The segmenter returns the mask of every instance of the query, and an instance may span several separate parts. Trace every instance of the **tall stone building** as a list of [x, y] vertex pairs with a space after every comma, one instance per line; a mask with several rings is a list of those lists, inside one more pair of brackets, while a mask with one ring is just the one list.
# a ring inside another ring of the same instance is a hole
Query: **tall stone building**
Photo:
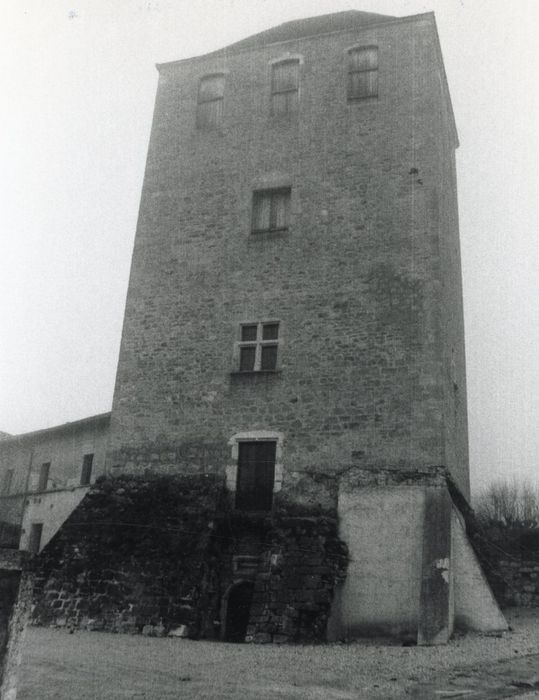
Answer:
[[[451, 505], [444, 486], [447, 474], [465, 497], [469, 495], [464, 341], [455, 162], [457, 136], [433, 13], [401, 18], [351, 11], [287, 23], [207, 55], [159, 65], [159, 82], [131, 272], [111, 423], [110, 461], [113, 471], [223, 474], [235, 509], [270, 512], [285, 503], [325, 509], [338, 504], [341, 532], [352, 554], [347, 578], [329, 625], [339, 634], [419, 625], [426, 637], [446, 634], [451, 626], [449, 579]], [[430, 624], [445, 605], [444, 622]]]
[[306, 473], [335, 473], [353, 464], [367, 468], [424, 471], [446, 466], [465, 495], [469, 491], [463, 323], [454, 153], [457, 137], [433, 15], [397, 18], [352, 11], [285, 24], [208, 55], [159, 65], [159, 83], [131, 273], [112, 415], [111, 459], [130, 471], [146, 468], [221, 471], [229, 464], [230, 486], [242, 442], [261, 439], [275, 443], [260, 458], [275, 462], [274, 490], [298, 499], [303, 492], [300, 483]]
[[[469, 495], [464, 341], [455, 162], [458, 141], [433, 13], [401, 18], [351, 11], [286, 23], [206, 55], [159, 65], [159, 83], [140, 209], [111, 418], [107, 468], [112, 476], [155, 474], [224, 480], [232, 514], [244, 517], [234, 550], [215, 576], [213, 611], [220, 605], [223, 638], [285, 641], [290, 624], [298, 640], [313, 614], [329, 640], [367, 633], [416, 634], [424, 644], [446, 641], [455, 621], [484, 630], [505, 626], [467, 541], [458, 507]], [[328, 562], [305, 555], [322, 531], [317, 529], [327, 515], [335, 514], [339, 537], [348, 545], [348, 574], [327, 588]], [[261, 524], [285, 514], [302, 520], [299, 537], [283, 556], [260, 535]], [[290, 566], [297, 567], [299, 583], [290, 576]]]

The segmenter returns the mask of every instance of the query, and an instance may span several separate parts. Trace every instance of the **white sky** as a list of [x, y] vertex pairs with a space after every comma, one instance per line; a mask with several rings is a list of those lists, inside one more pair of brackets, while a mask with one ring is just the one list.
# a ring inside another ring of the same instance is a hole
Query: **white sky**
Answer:
[[539, 2], [532, 0], [187, 0], [4, 0], [0, 8], [0, 90], [3, 123], [0, 133], [2, 213], [0, 240], [0, 430], [17, 434], [110, 410], [130, 263], [157, 80], [155, 63], [201, 54], [290, 19], [351, 9], [401, 16], [435, 10], [461, 144], [458, 154], [460, 221], [463, 262], [472, 482], [476, 487], [501, 476], [528, 477], [539, 486], [539, 215]]

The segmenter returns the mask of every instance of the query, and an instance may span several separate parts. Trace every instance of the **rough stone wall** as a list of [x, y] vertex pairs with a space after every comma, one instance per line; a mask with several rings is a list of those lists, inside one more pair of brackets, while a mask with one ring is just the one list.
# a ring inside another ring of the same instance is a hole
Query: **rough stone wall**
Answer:
[[301, 641], [325, 641], [331, 605], [336, 587], [345, 578], [347, 563], [347, 548], [337, 537], [337, 522], [335, 518], [315, 516], [287, 516], [282, 514], [276, 517], [270, 532], [271, 546], [266, 551], [254, 581], [254, 592], [246, 641], [279, 643]]
[[501, 559], [497, 562], [498, 574], [502, 580], [504, 585], [502, 591], [499, 590], [502, 605], [507, 606], [539, 607], [539, 557], [532, 559]]
[[36, 577], [36, 605], [34, 616], [36, 622], [80, 626], [111, 631], [141, 631], [145, 625], [157, 626], [161, 624], [198, 626], [197, 605], [206, 573], [209, 543], [222, 486], [219, 480], [204, 476], [193, 479], [125, 478], [99, 481], [69, 518], [40, 556], [40, 564]]
[[[98, 482], [41, 554], [36, 580], [34, 621], [39, 624], [52, 624], [120, 632], [163, 634], [182, 625], [190, 637], [218, 638], [223, 624], [223, 600], [231, 586], [247, 577], [255, 587], [247, 637], [247, 642], [323, 640], [334, 590], [347, 568], [346, 549], [337, 537], [336, 514], [282, 504], [271, 516], [231, 511], [222, 479], [210, 476], [153, 477], [125, 476]], [[246, 574], [238, 565], [238, 560], [247, 558], [255, 564]]]
[[[425, 16], [406, 22], [392, 22], [341, 33], [301, 39], [241, 52], [206, 56], [161, 67], [157, 98], [132, 266], [112, 416], [110, 466], [118, 469], [221, 473], [230, 458], [229, 438], [240, 431], [273, 430], [285, 433], [283, 492], [292, 492], [304, 473], [331, 473], [349, 464], [405, 469], [444, 464], [449, 437], [444, 437], [442, 346], [448, 339], [441, 331], [440, 213], [433, 212], [432, 198], [444, 187], [438, 144], [442, 128], [454, 133], [435, 116], [441, 112], [440, 67], [432, 18]], [[235, 375], [234, 350], [241, 321], [280, 320], [279, 372]], [[288, 54], [302, 55], [300, 108], [297, 117], [279, 119], [270, 117], [270, 61]], [[252, 190], [285, 185], [292, 187], [290, 225], [286, 233], [253, 236], [250, 232]], [[358, 44], [379, 46], [379, 98], [348, 103], [346, 97], [346, 48]], [[195, 129], [198, 82], [203, 75], [226, 70], [223, 128], [215, 132]]]

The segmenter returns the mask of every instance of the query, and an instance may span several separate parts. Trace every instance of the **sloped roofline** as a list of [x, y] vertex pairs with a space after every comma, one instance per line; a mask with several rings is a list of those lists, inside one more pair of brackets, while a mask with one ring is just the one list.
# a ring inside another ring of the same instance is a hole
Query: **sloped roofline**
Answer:
[[[403, 17], [380, 16], [385, 18], [378, 21], [369, 21], [363, 25], [359, 24], [356, 26], [292, 38], [284, 40], [262, 44], [263, 48], [285, 45], [295, 41], [339, 34], [370, 29], [382, 26], [401, 24], [423, 20], [430, 20], [433, 26], [435, 38], [435, 45], [441, 70], [442, 82], [442, 88], [448, 107], [456, 149], [459, 145], [459, 141], [455, 118], [451, 100], [436, 21], [434, 12], [430, 11], [425, 13], [410, 15]], [[216, 58], [235, 55], [252, 51], [258, 46], [241, 46], [241, 40], [229, 46], [204, 54], [177, 60], [155, 64], [158, 71], [166, 70], [182, 64], [205, 60], [210, 57]]]
[[77, 430], [88, 426], [109, 423], [111, 416], [111, 412], [106, 412], [88, 417], [43, 429], [20, 434], [10, 435], [4, 438], [0, 443], [0, 450], [3, 445], [12, 444], [16, 442], [25, 441], [29, 441], [57, 433], [69, 432], [73, 430]]
[[230, 45], [217, 50], [191, 57], [155, 64], [158, 71], [177, 65], [194, 61], [203, 60], [209, 57], [216, 57], [234, 55], [252, 51], [257, 48], [283, 45], [295, 41], [302, 40], [306, 40], [318, 37], [347, 33], [355, 30], [360, 31], [364, 29], [370, 29], [384, 25], [390, 25], [420, 20], [430, 17], [434, 18], [434, 12], [428, 12], [402, 17], [395, 17], [387, 16], [387, 19], [380, 20], [325, 32], [319, 32], [298, 37], [293, 37], [283, 40], [265, 43], [260, 46], [241, 46], [241, 40]]

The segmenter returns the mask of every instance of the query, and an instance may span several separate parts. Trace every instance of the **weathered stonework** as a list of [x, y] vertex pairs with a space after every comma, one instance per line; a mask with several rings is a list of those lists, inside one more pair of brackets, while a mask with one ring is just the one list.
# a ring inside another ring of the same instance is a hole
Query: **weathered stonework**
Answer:
[[498, 575], [502, 580], [504, 585], [500, 595], [502, 605], [507, 606], [539, 607], [539, 557], [532, 559], [505, 559], [501, 558], [497, 563]]
[[[105, 467], [108, 477], [93, 487], [42, 554], [36, 621], [120, 631], [214, 637], [232, 641], [276, 642], [348, 638], [365, 634], [387, 634], [428, 644], [446, 641], [457, 617], [479, 630], [505, 628], [457, 515], [469, 492], [464, 342], [455, 165], [457, 137], [433, 14], [401, 18], [351, 11], [285, 24], [210, 54], [158, 66], [159, 81], [129, 284]], [[367, 97], [347, 94], [350, 48], [376, 48], [376, 91]], [[281, 61], [297, 60], [297, 108], [281, 115], [272, 113], [273, 69]], [[222, 118], [210, 128], [198, 128], [200, 81], [218, 75], [224, 88], [217, 109]], [[286, 200], [278, 225], [259, 231], [257, 208], [276, 187]], [[258, 362], [248, 368], [240, 363], [244, 327], [255, 331]], [[274, 325], [266, 341], [277, 346], [275, 363], [262, 367], [264, 330]], [[45, 495], [29, 499], [27, 515], [56, 503]], [[476, 600], [487, 600], [478, 619]]]
[[190, 637], [219, 638], [226, 625], [226, 612], [221, 606], [229, 588], [241, 581], [251, 581], [254, 589], [246, 641], [323, 641], [335, 586], [345, 577], [346, 549], [338, 539], [335, 512], [325, 514], [283, 504], [270, 516], [231, 511], [222, 480], [209, 475], [187, 477], [125, 476], [98, 482], [41, 555], [36, 581], [34, 621], [39, 624], [50, 624], [120, 632], [164, 634], [183, 626]]
[[[454, 152], [457, 142], [432, 14], [401, 19], [352, 13], [292, 25], [285, 39], [274, 44], [264, 36], [213, 54], [161, 65], [154, 119], [134, 251], [111, 422], [110, 468], [116, 470], [222, 474], [230, 462], [229, 440], [237, 433], [266, 430], [283, 434], [282, 490], [293, 499], [300, 474], [339, 472], [356, 454], [361, 466], [413, 470], [445, 465], [468, 492], [465, 384]], [[240, 322], [279, 319], [280, 327], [279, 361], [275, 372], [238, 373], [236, 352]], [[254, 235], [250, 231], [253, 190], [279, 186], [291, 187], [290, 221], [287, 232]], [[379, 46], [378, 98], [347, 102], [346, 50], [353, 45]], [[279, 118], [270, 115], [271, 63], [283, 57], [300, 56], [299, 113]], [[213, 131], [196, 128], [197, 93], [201, 77], [221, 72], [226, 75], [222, 125]]]

